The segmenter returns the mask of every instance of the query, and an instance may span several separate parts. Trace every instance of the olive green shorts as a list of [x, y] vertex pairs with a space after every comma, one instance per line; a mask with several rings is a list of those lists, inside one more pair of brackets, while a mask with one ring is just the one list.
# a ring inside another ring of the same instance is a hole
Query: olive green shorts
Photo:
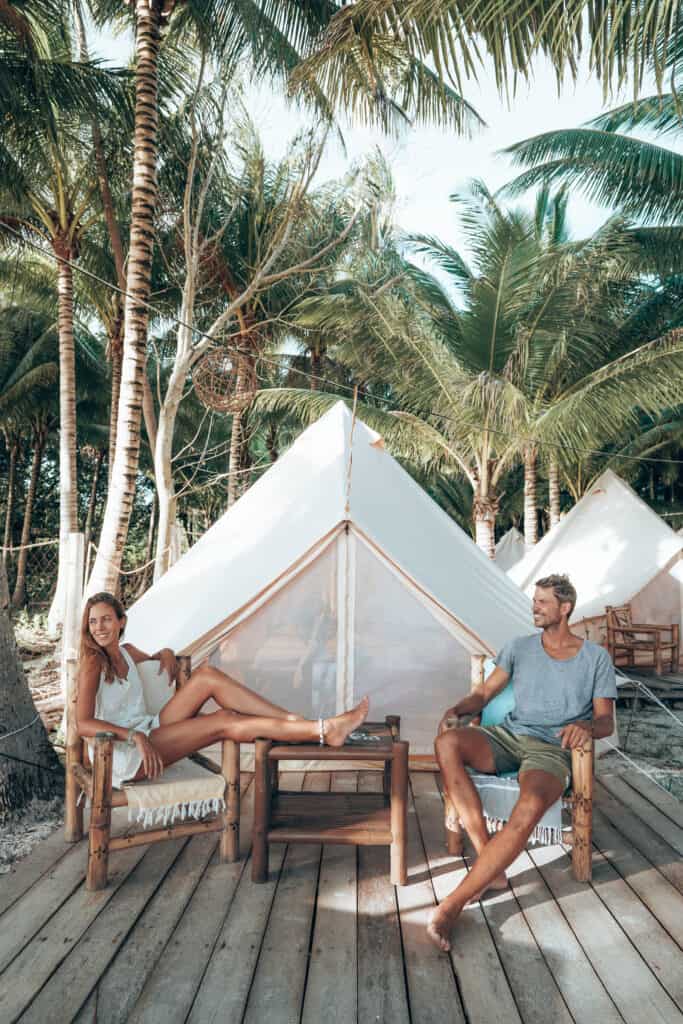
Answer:
[[515, 734], [501, 725], [492, 726], [471, 726], [485, 735], [490, 745], [494, 758], [496, 775], [512, 772], [520, 773], [531, 769], [549, 772], [564, 782], [566, 789], [571, 785], [571, 751], [528, 735]]

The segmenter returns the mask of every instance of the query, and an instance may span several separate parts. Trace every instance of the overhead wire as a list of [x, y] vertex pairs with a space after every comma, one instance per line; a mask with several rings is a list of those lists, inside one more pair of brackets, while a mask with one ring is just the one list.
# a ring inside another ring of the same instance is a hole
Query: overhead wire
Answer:
[[[148, 301], [134, 296], [126, 290], [72, 261], [60, 257], [27, 238], [8, 224], [1, 224], [2, 229], [9, 232], [17, 238], [21, 244], [30, 246], [43, 256], [57, 263], [66, 263], [72, 270], [97, 282], [126, 298], [132, 297], [137, 305], [143, 306], [165, 320], [187, 330], [200, 338], [214, 342], [213, 338], [200, 328], [187, 323], [179, 318], [160, 309]], [[665, 458], [633, 455], [601, 449], [597, 449], [537, 439], [532, 436], [514, 434], [495, 428], [487, 427], [488, 432], [512, 442], [524, 443], [542, 448], [573, 452], [580, 455], [590, 455], [650, 464], [683, 465], [683, 459]], [[356, 385], [349, 385], [289, 365], [292, 372], [310, 380], [331, 385], [337, 389], [382, 403], [385, 407], [382, 412], [399, 413], [408, 411]], [[259, 361], [281, 369], [290, 356], [284, 355], [280, 356], [259, 354]], [[457, 423], [456, 418], [431, 409], [422, 415], [447, 422]], [[225, 349], [238, 351], [238, 346], [224, 345]]]

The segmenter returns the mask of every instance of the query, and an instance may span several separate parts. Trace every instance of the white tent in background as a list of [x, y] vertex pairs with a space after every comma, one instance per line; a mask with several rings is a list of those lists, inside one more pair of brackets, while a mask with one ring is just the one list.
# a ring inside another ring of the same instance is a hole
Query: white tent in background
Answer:
[[205, 658], [274, 701], [308, 716], [330, 715], [369, 693], [372, 719], [394, 712], [402, 716], [402, 734], [411, 741], [411, 754], [431, 753], [436, 724], [444, 709], [469, 690], [471, 655], [489, 656], [508, 640], [532, 629], [529, 600], [384, 450], [381, 438], [352, 416], [341, 401], [306, 431], [247, 492], [130, 610], [126, 638], [148, 650], [171, 644], [180, 653], [191, 654], [195, 665]]
[[682, 568], [683, 537], [677, 534], [622, 480], [608, 469], [564, 518], [509, 571], [509, 577], [528, 594], [532, 594], [535, 581], [552, 573], [567, 573], [578, 590], [578, 600], [571, 624], [583, 634], [599, 642], [604, 641], [604, 618], [606, 605], [616, 606], [631, 603], [633, 621], [658, 624], [681, 623], [683, 595], [679, 574]]
[[502, 571], [506, 572], [516, 564], [525, 556], [527, 549], [522, 533], [515, 527], [511, 527], [500, 539], [495, 546], [495, 552], [494, 559], [496, 564]]

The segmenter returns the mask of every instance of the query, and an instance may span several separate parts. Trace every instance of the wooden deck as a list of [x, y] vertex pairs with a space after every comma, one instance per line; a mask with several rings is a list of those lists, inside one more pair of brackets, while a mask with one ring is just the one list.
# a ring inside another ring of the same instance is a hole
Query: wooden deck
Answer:
[[[275, 846], [268, 884], [251, 884], [248, 857], [251, 810], [251, 780], [244, 778], [242, 829], [244, 860], [231, 866], [215, 863], [215, 834], [123, 851], [112, 856], [112, 880], [106, 892], [88, 893], [84, 890], [85, 847], [66, 845], [58, 833], [43, 843], [12, 873], [0, 878], [0, 1022], [51, 1022], [205, 1022], [386, 1024], [487, 1024], [627, 1021], [631, 1024], [683, 1022], [683, 806], [646, 780], [602, 775], [596, 785], [593, 885], [575, 883], [562, 847], [530, 848], [512, 868], [511, 890], [467, 910], [456, 930], [453, 955], [439, 954], [425, 939], [425, 920], [433, 904], [457, 884], [468, 864], [445, 857], [440, 796], [434, 775], [414, 773], [409, 838], [410, 885], [395, 889], [389, 884], [387, 848]], [[373, 791], [380, 781], [375, 773], [288, 774], [287, 788]]]

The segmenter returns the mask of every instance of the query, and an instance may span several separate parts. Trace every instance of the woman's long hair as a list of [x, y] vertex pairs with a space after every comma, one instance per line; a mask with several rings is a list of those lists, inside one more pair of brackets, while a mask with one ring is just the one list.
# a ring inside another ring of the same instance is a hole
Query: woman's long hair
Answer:
[[[81, 627], [80, 660], [82, 664], [92, 659], [98, 662], [100, 673], [104, 672], [104, 680], [109, 683], [113, 682], [116, 674], [110, 657], [107, 651], [98, 644], [92, 636], [89, 627], [89, 614], [92, 607], [98, 603], [104, 603], [110, 606], [119, 620], [125, 618], [125, 611], [121, 602], [113, 595], [107, 592], [100, 592], [88, 598], [84, 608]], [[123, 636], [123, 627], [120, 635]]]

